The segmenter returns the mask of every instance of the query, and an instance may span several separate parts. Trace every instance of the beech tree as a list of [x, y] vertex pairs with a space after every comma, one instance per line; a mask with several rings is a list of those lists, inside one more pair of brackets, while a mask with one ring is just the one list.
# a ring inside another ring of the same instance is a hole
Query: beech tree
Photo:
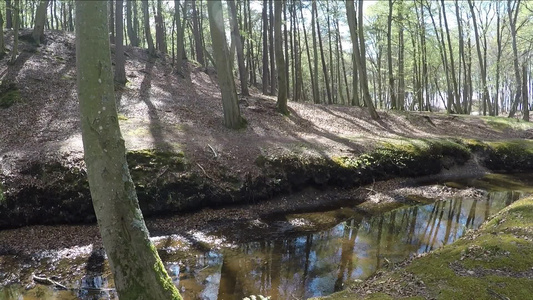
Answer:
[[134, 186], [127, 166], [125, 144], [120, 131], [114, 94], [107, 13], [107, 1], [76, 1], [76, 36], [77, 81], [84, 153], [91, 195], [102, 239], [114, 277], [115, 286], [120, 300], [141, 299], [182, 299], [167, 272], [155, 248], [149, 239], [149, 235], [138, 202]]
[[34, 29], [32, 35], [33, 40], [36, 44], [40, 44], [43, 41], [44, 35], [43, 36], [46, 19], [47, 8], [49, 1], [50, 0], [41, 0], [39, 3], [37, 10], [35, 14], [35, 20]]
[[2, 12], [0, 10], [0, 60], [5, 54], [5, 46], [3, 30], [4, 21], [2, 16]]
[[221, 0], [209, 0], [207, 4], [209, 18], [210, 32], [212, 40], [213, 50], [219, 84], [221, 91], [224, 115], [224, 123], [227, 128], [237, 129], [245, 126], [245, 120], [241, 117], [238, 102], [234, 78], [228, 57], [230, 57], [226, 39], [222, 5]]
[[115, 66], [114, 81], [120, 84], [123, 85], [127, 82], [125, 71], [125, 56], [124, 52], [123, 31], [124, 28], [123, 23], [123, 0], [116, 0], [115, 17], [116, 34], [115, 39]]
[[13, 34], [13, 47], [11, 52], [11, 56], [10, 63], [12, 64], [16, 61], [18, 54], [19, 26], [20, 28], [19, 23], [20, 20], [18, 11], [19, 5], [19, 0], [14, 0], [13, 5], [13, 6], [10, 11], [14, 11], [14, 15]]
[[287, 79], [285, 69], [286, 68], [282, 46], [281, 18], [282, 1], [275, 1], [274, 4], [275, 15], [274, 18], [274, 27], [276, 60], [277, 68], [278, 69], [277, 76], [279, 90], [277, 100], [277, 107], [278, 111], [285, 115], [289, 115], [289, 111], [287, 105]]

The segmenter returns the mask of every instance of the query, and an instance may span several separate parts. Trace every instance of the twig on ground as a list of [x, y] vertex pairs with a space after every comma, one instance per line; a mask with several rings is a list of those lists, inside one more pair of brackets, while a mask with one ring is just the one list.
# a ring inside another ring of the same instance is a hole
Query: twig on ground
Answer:
[[38, 283], [48, 285], [52, 285], [60, 289], [67, 290], [68, 290], [68, 288], [60, 283], [51, 279], [47, 277], [42, 277], [34, 275], [33, 276], [33, 280]]
[[208, 145], [208, 146], [212, 151], [214, 155], [214, 158], [217, 158], [218, 156], [218, 155], [214, 148], [209, 144]]
[[206, 177], [212, 180], [212, 178], [208, 175], [203, 167], [198, 163], [195, 164], [203, 171], [203, 172]]

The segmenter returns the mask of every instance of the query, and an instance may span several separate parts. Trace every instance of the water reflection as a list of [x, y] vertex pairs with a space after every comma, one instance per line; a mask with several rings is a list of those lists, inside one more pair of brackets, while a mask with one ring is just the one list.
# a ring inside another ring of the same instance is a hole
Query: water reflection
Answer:
[[[490, 215], [498, 211], [520, 197], [521, 192], [507, 191], [488, 193], [485, 199], [479, 200], [455, 198], [426, 205], [409, 207], [395, 210], [379, 215], [368, 217], [357, 215], [351, 219], [323, 232], [281, 240], [254, 242], [243, 244], [238, 249], [226, 250], [216, 255], [212, 252], [204, 253], [205, 257], [217, 256], [217, 259], [200, 259], [206, 263], [188, 267], [177, 276], [186, 280], [211, 277], [213, 281], [206, 284], [196, 281], [195, 288], [181, 290], [187, 299], [240, 299], [249, 295], [268, 295], [275, 299], [303, 299], [315, 296], [326, 295], [342, 289], [344, 282], [351, 279], [364, 279], [386, 264], [400, 261], [415, 253], [425, 253], [452, 242], [464, 234], [465, 230], [478, 227]], [[194, 289], [203, 286], [201, 291]], [[190, 283], [184, 286], [193, 287]]]
[[[411, 206], [372, 216], [354, 214], [350, 219], [324, 231], [272, 240], [255, 241], [241, 244], [236, 249], [207, 250], [193, 260], [168, 264], [169, 272], [185, 299], [228, 300], [239, 299], [251, 295], [264, 295], [276, 299], [304, 299], [315, 296], [326, 295], [343, 288], [344, 283], [349, 280], [366, 278], [375, 272], [377, 268], [403, 260], [413, 254], [426, 252], [452, 242], [464, 234], [466, 230], [477, 227], [492, 214], [519, 198], [523, 193], [515, 191], [488, 192], [481, 200], [454, 198], [425, 205]], [[13, 286], [0, 288], [0, 300], [67, 299], [117, 299], [114, 291], [105, 289], [109, 284], [103, 276], [89, 275], [103, 272], [103, 262], [98, 255], [90, 255], [87, 274], [77, 285], [80, 289], [69, 291], [59, 291], [43, 286], [27, 291], [20, 287]], [[290, 218], [299, 218], [297, 214]]]

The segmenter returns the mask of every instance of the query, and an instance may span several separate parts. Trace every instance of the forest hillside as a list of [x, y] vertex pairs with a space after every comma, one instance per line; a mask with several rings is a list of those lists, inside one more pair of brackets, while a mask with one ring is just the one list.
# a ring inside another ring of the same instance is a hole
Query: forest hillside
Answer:
[[[478, 143], [509, 139], [530, 139], [533, 135], [533, 125], [515, 118], [483, 117], [422, 112], [378, 111], [380, 120], [372, 120], [364, 108], [289, 101], [290, 116], [277, 113], [275, 98], [261, 95], [252, 86], [252, 96], [239, 98], [239, 106], [248, 126], [239, 130], [230, 130], [223, 126], [222, 104], [214, 70], [187, 63], [183, 74], [176, 75], [168, 58], [162, 55], [156, 58], [149, 56], [146, 50], [127, 46], [126, 51], [126, 73], [128, 81], [124, 87], [116, 87], [120, 125], [127, 147], [133, 176], [143, 177], [145, 182], [135, 182], [142, 202], [143, 191], [152, 196], [169, 197], [162, 187], [179, 181], [184, 190], [177, 196], [190, 200], [172, 207], [171, 211], [218, 203], [265, 199], [277, 194], [297, 190], [308, 185], [332, 185], [351, 186], [378, 179], [401, 175], [413, 176], [439, 172], [442, 164], [432, 169], [416, 170], [417, 154], [426, 160], [431, 154], [438, 158], [446, 154], [446, 147], [481, 149]], [[0, 62], [2, 101], [9, 99], [14, 102], [0, 109], [0, 175], [7, 199], [18, 199], [31, 190], [34, 201], [47, 203], [49, 198], [72, 198], [72, 192], [77, 190], [80, 199], [87, 199], [87, 187], [78, 183], [83, 176], [82, 147], [76, 89], [74, 34], [52, 31], [46, 34], [46, 41], [39, 48], [25, 41], [23, 31], [20, 45], [21, 53], [14, 64], [9, 64], [6, 56]], [[148, 214], [165, 211], [166, 205], [154, 204], [146, 209]], [[55, 215], [60, 222], [85, 220], [85, 217], [63, 217]], [[396, 165], [391, 169], [374, 167], [384, 162]], [[20, 224], [38, 222], [28, 215]], [[386, 154], [372, 155], [378, 149], [386, 149]], [[366, 153], [371, 155], [361, 162], [356, 160]], [[515, 168], [510, 165], [495, 168]], [[337, 172], [340, 167], [348, 173]], [[150, 191], [151, 185], [159, 187]]]

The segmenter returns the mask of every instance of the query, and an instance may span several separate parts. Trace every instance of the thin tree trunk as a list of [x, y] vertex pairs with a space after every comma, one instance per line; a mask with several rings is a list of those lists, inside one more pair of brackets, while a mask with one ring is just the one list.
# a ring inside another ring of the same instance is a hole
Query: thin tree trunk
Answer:
[[231, 31], [232, 35], [232, 39], [234, 39], [237, 53], [239, 74], [240, 79], [241, 83], [241, 95], [248, 96], [250, 95], [248, 88], [248, 84], [245, 64], [244, 63], [244, 55], [243, 46], [239, 29], [237, 16], [237, 12], [235, 4], [235, 0], [229, 0], [227, 1], [231, 14], [231, 21], [232, 27]]
[[320, 98], [318, 81], [319, 83], [318, 74], [318, 54], [316, 36], [316, 29], [317, 31], [316, 22], [316, 0], [312, 0], [312, 17], [311, 21], [312, 31], [314, 58], [314, 62], [313, 60], [314, 65], [313, 68], [314, 76], [313, 95], [314, 103], [319, 104], [317, 103], [321, 103]]
[[193, 31], [195, 46], [196, 60], [203, 66], [205, 66], [204, 53], [203, 54], [202, 42], [200, 34], [200, 30], [198, 13], [196, 4], [196, 0], [194, 0], [190, 3], [192, 3], [192, 13]]
[[268, 88], [270, 85], [269, 59], [268, 42], [268, 17], [267, 13], [268, 5], [268, 0], [263, 0], [262, 17], [263, 30], [262, 34], [263, 46], [262, 69], [262, 90], [265, 95], [268, 93]]
[[14, 0], [12, 10], [14, 14], [13, 19], [14, 19], [13, 30], [13, 47], [11, 53], [11, 57], [10, 62], [11, 64], [15, 63], [16, 60], [18, 55], [19, 27], [19, 13], [18, 9], [19, 5], [19, 0]]
[[0, 10], [0, 59], [2, 59], [4, 57], [5, 53], [5, 44], [3, 31], [4, 21], [2, 16], [2, 12]]
[[[35, 20], [35, 24], [34, 29], [32, 35], [33, 40], [37, 45], [44, 41], [44, 27], [46, 20], [46, 16], [47, 8], [49, 1], [50, 0], [41, 0], [37, 9]], [[3, 35], [3, 32], [0, 33]]]
[[509, 114], [509, 118], [512, 118], [516, 112], [519, 103], [522, 96], [521, 87], [522, 84], [520, 72], [518, 52], [516, 34], [516, 23], [520, 4], [520, 0], [515, 1], [516, 5], [513, 10], [511, 6], [512, 0], [508, 0], [507, 6], [511, 35], [512, 39], [513, 61], [514, 71], [516, 84], [515, 99], [512, 104]]
[[134, 29], [133, 25], [132, 6], [132, 2], [134, 2], [137, 0], [126, 0], [126, 16], [127, 30], [128, 36], [130, 40], [130, 45], [133, 46], [139, 46], [139, 42], [138, 38], [137, 33]]
[[450, 61], [451, 66], [450, 71], [452, 79], [453, 87], [453, 98], [452, 102], [455, 109], [457, 113], [462, 114], [462, 109], [460, 104], [460, 100], [458, 92], [458, 88], [457, 83], [455, 71], [455, 65], [452, 46], [451, 42], [451, 38], [447, 20], [445, 7], [444, 0], [441, 0], [442, 7], [442, 11], [446, 32], [448, 44]]
[[277, 95], [277, 89], [278, 91], [277, 82], [278, 84], [277, 75], [275, 54], [274, 35], [274, 23], [273, 4], [273, 0], [269, 0], [269, 29], [268, 33], [269, 43], [270, 68], [270, 77], [271, 75], [270, 81], [271, 85], [270, 86], [270, 95]]
[[125, 70], [125, 64], [124, 45], [123, 36], [124, 32], [123, 19], [123, 0], [116, 0], [115, 18], [116, 22], [116, 29], [115, 52], [115, 68], [114, 81], [124, 86], [127, 81]]
[[181, 20], [180, 13], [179, 0], [174, 0], [175, 10], [176, 35], [176, 72], [181, 75], [183, 75], [183, 70], [182, 70], [184, 54], [184, 30], [186, 17], [185, 14]]
[[398, 10], [399, 12], [398, 17], [399, 21], [397, 22], [399, 27], [398, 30], [398, 35], [399, 39], [398, 46], [399, 53], [398, 54], [398, 97], [397, 101], [398, 101], [396, 106], [398, 110], [405, 110], [405, 79], [404, 68], [405, 70], [404, 61], [404, 54], [405, 50], [404, 39], [403, 16], [403, 1], [400, 1], [400, 5]]
[[233, 74], [227, 58], [229, 54], [225, 33], [222, 5], [221, 0], [209, 0], [207, 4], [211, 37], [213, 45], [213, 50], [216, 68], [218, 76], [219, 85], [221, 90], [224, 115], [224, 123], [226, 127], [234, 129], [242, 128], [245, 124], [245, 122], [240, 113]]
[[350, 98], [351, 99], [350, 95], [348, 82], [347, 77], [346, 66], [345, 68], [344, 52], [342, 46], [342, 41], [341, 43], [340, 38], [339, 23], [338, 18], [336, 18], [336, 30], [339, 40], [338, 44], [341, 57], [340, 60], [341, 58], [342, 71], [344, 75], [343, 77], [346, 90], [346, 93], [347, 97], [346, 98], [348, 102]]
[[522, 82], [523, 80], [522, 89], [522, 102], [523, 100], [522, 107], [522, 119], [525, 121], [529, 122], [529, 112], [528, 89], [527, 68], [527, 64], [524, 62], [522, 65]]
[[392, 109], [397, 109], [397, 99], [395, 91], [394, 82], [393, 70], [392, 59], [392, 26], [393, 6], [394, 2], [393, 0], [389, 0], [389, 8], [387, 28], [387, 51], [388, 69], [389, 87], [389, 91], [391, 106]]
[[[329, 82], [328, 70], [326, 64], [326, 59], [324, 53], [322, 40], [320, 26], [318, 15], [318, 11], [315, 6], [316, 21], [317, 31], [318, 36], [320, 53], [321, 57], [323, 71], [324, 77], [327, 96], [327, 102], [328, 104], [332, 104], [332, 99], [330, 87]], [[316, 0], [313, 0], [314, 3], [316, 3]]]
[[289, 111], [287, 105], [287, 79], [285, 69], [285, 64], [283, 51], [281, 25], [281, 19], [282, 1], [274, 1], [274, 9], [275, 13], [274, 18], [274, 29], [275, 41], [276, 59], [278, 74], [277, 79], [279, 88], [277, 100], [277, 110], [284, 115], [288, 115]]
[[12, 8], [12, 0], [5, 0], [6, 16], [6, 27], [7, 29], [11, 29], [13, 27]]
[[154, 45], [153, 39], [151, 34], [149, 12], [148, 1], [141, 1], [144, 21], [144, 26], [145, 36], [148, 47], [148, 52], [151, 56], [155, 56], [156, 52]]
[[[114, 10], [114, 1], [116, 0], [108, 0], [109, 2], [108, 8], [109, 16], [109, 26], [110, 33], [109, 37], [110, 39], [110, 43], [113, 44], [115, 40], [115, 23], [114, 19], [115, 15]], [[53, 13], [52, 18], [55, 14], [55, 6], [56, 0], [52, 0], [53, 9]], [[57, 21], [57, 17], [56, 20], [56, 24], [58, 30], [59, 28], [59, 24]]]
[[[368, 109], [373, 120], [380, 119], [374, 107], [369, 91], [368, 84], [368, 80], [366, 72], [366, 61], [364, 37], [362, 28], [362, 24], [358, 26], [358, 21], [355, 12], [354, 0], [346, 0], [346, 6], [347, 16], [349, 21], [350, 33], [351, 33], [354, 56], [354, 59], [359, 61], [357, 65], [361, 80], [361, 86], [363, 93], [363, 100], [365, 105]], [[362, 13], [363, 5], [362, 1], [359, 1], [359, 19], [362, 20]]]

